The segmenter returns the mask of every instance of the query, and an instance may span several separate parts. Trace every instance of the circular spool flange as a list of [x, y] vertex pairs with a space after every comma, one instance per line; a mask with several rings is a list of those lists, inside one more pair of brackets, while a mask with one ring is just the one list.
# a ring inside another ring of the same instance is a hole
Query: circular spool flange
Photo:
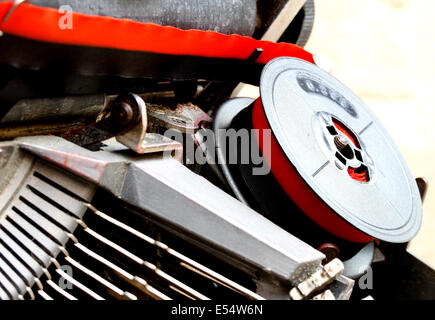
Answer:
[[[264, 155], [278, 181], [290, 197], [309, 217], [329, 231], [348, 240], [360, 242], [369, 242], [371, 237], [391, 242], [407, 242], [415, 236], [421, 224], [422, 214], [421, 200], [415, 180], [403, 157], [392, 139], [373, 114], [359, 98], [340, 82], [330, 75], [312, 64], [296, 58], [281, 57], [270, 61], [263, 70], [260, 84], [261, 102], [257, 100], [253, 110], [253, 128], [262, 128], [260, 118], [263, 117], [263, 127], [270, 127], [272, 131], [272, 151], [270, 155]], [[279, 160], [279, 152], [286, 158], [288, 168], [283, 169], [283, 162]], [[327, 210], [315, 210], [323, 207], [311, 205], [319, 199]], [[300, 178], [304, 185], [294, 186]], [[308, 200], [306, 192], [311, 192], [313, 197]], [[353, 226], [353, 231], [345, 228], [349, 224]], [[274, 149], [279, 151], [274, 153], [273, 143], [279, 144]], [[292, 170], [298, 175], [286, 174]], [[305, 202], [298, 199], [301, 195], [305, 198]]]
[[248, 206], [248, 203], [237, 181], [233, 177], [227, 163], [225, 146], [227, 137], [225, 133], [230, 129], [233, 119], [243, 110], [249, 107], [255, 100], [255, 99], [243, 97], [238, 97], [236, 98], [232, 98], [224, 102], [219, 108], [214, 118], [213, 129], [216, 135], [216, 155], [222, 171], [227, 182], [236, 197], [242, 202]]

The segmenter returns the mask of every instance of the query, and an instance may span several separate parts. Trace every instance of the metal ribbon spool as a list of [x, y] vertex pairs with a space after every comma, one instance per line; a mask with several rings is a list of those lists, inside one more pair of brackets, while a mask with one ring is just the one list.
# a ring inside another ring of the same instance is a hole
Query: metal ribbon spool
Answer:
[[[374, 115], [357, 96], [336, 79], [313, 64], [294, 58], [281, 57], [270, 61], [263, 70], [260, 83], [260, 98], [253, 103], [249, 100], [229, 101], [224, 109], [229, 110], [228, 104], [233, 104], [240, 111], [249, 105], [252, 113], [252, 128], [261, 130], [257, 136], [260, 149], [275, 178], [288, 196], [310, 219], [333, 235], [352, 242], [366, 243], [375, 239], [399, 243], [406, 242], [413, 238], [421, 225], [422, 207], [417, 185], [412, 174], [398, 148]], [[217, 113], [217, 126], [221, 126], [229, 116], [228, 111]], [[271, 142], [263, 141], [264, 129], [272, 129]], [[229, 182], [236, 195], [241, 193], [236, 184]], [[270, 148], [263, 149], [265, 143], [270, 143]], [[290, 214], [284, 211], [280, 214]], [[232, 112], [236, 117], [237, 111]]]

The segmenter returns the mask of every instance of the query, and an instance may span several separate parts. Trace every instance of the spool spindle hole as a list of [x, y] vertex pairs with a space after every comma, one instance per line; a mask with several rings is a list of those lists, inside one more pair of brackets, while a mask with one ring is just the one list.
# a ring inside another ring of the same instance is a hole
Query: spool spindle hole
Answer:
[[366, 183], [370, 181], [370, 176], [368, 167], [363, 164], [361, 164], [358, 168], [348, 167], [348, 173], [351, 178], [357, 181]]
[[360, 151], [358, 149], [354, 149], [354, 153], [356, 158], [361, 162], [363, 162], [363, 158]]
[[327, 128], [330, 134], [332, 135], [336, 135], [338, 134], [334, 126], [327, 126]]
[[345, 158], [338, 152], [337, 151], [335, 155], [336, 157], [342, 164], [346, 165], [347, 162]]
[[339, 120], [334, 117], [331, 117], [332, 121], [334, 125], [337, 130], [345, 135], [357, 148], [361, 149], [361, 146], [357, 137], [350, 128], [349, 128], [343, 123]]
[[370, 181], [370, 173], [369, 168], [365, 165], [363, 156], [361, 150], [361, 146], [358, 138], [355, 133], [351, 130], [342, 122], [331, 115], [332, 125], [327, 125], [326, 128], [333, 139], [333, 143], [335, 147], [335, 163], [338, 169], [343, 170], [347, 170], [347, 172], [352, 179], [357, 181], [366, 183]]
[[336, 137], [335, 135], [334, 142], [336, 147], [339, 153], [344, 157], [349, 160], [353, 159], [355, 157], [354, 152], [352, 147], [347, 140], [343, 135], [337, 135]]

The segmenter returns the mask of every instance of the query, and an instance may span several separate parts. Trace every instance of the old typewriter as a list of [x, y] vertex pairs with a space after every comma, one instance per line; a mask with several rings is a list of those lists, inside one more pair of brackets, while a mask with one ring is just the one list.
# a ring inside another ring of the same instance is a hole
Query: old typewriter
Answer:
[[[403, 156], [375, 116], [355, 94], [323, 69], [317, 57], [304, 49], [314, 22], [314, 0], [232, 0], [186, 1], [102, 0], [94, 1], [33, 0], [0, 2], [0, 299], [38, 300], [115, 299], [203, 300], [224, 298], [260, 300], [391, 299], [435, 299], [435, 271], [406, 251], [407, 244], [419, 231], [427, 180], [413, 177]], [[260, 96], [257, 100], [236, 94], [245, 83], [259, 87]]]

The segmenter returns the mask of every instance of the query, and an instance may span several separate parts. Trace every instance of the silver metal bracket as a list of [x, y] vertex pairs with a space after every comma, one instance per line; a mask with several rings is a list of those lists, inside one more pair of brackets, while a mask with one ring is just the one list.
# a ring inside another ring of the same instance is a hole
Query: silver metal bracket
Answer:
[[117, 141], [139, 154], [144, 154], [162, 152], [166, 155], [180, 159], [182, 154], [182, 145], [178, 142], [156, 133], [147, 133], [148, 122], [147, 109], [144, 101], [140, 97], [136, 96], [136, 101], [139, 108], [138, 123], [131, 129], [127, 132], [115, 137]]

